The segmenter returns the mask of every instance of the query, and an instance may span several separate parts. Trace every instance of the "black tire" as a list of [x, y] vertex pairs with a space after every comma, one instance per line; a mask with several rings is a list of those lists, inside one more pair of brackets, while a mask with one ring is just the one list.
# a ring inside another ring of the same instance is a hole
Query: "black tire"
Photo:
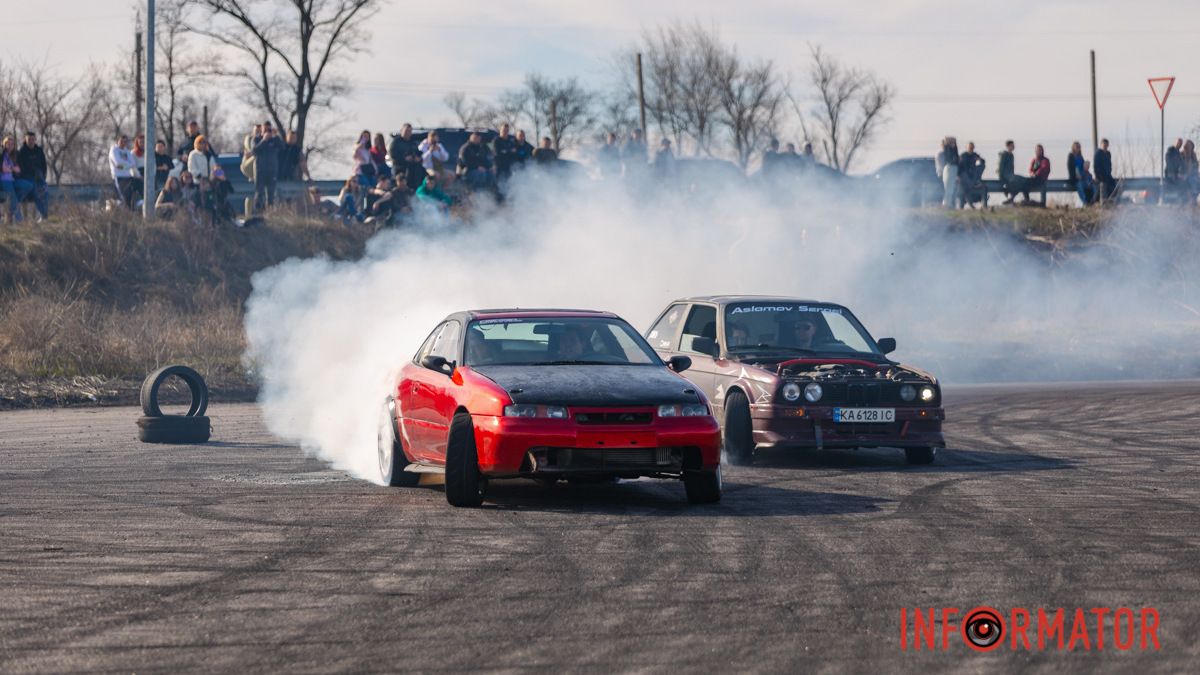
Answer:
[[177, 376], [184, 380], [188, 387], [191, 395], [191, 404], [185, 416], [192, 417], [204, 416], [207, 408], [209, 393], [206, 383], [197, 371], [189, 367], [181, 365], [171, 365], [152, 372], [144, 381], [140, 390], [140, 401], [145, 417], [158, 417], [163, 415], [157, 400], [159, 388], [168, 377]]
[[731, 465], [738, 466], [744, 466], [752, 464], [754, 459], [755, 445], [753, 440], [751, 414], [748, 400], [744, 394], [739, 391], [735, 391], [726, 396], [725, 407], [725, 421], [723, 429], [723, 436], [726, 458]]
[[403, 447], [398, 435], [391, 405], [385, 402], [380, 412], [380, 418], [377, 425], [377, 455], [381, 478], [384, 485], [395, 487], [411, 487], [419, 484], [420, 474], [404, 471], [409, 462], [403, 451]]
[[925, 465], [932, 464], [936, 458], [937, 449], [932, 447], [920, 447], [916, 448], [906, 448], [905, 452], [907, 463], [911, 465]]
[[458, 414], [452, 421], [449, 432], [445, 472], [445, 489], [447, 500], [451, 505], [459, 507], [476, 507], [482, 504], [488, 481], [480, 474], [472, 419], [468, 414]]
[[210, 439], [211, 431], [210, 419], [205, 416], [194, 416], [168, 415], [155, 417], [140, 417], [137, 422], [139, 440], [148, 443], [181, 444], [194, 444], [205, 443]]
[[716, 470], [704, 471], [685, 471], [683, 478], [687, 498], [690, 504], [707, 504], [720, 502], [723, 482], [719, 464]]

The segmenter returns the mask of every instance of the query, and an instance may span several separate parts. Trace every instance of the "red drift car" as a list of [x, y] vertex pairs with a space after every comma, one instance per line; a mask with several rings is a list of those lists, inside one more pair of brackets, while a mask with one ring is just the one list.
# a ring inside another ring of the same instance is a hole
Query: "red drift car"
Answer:
[[614, 314], [574, 310], [510, 310], [463, 311], [449, 316], [434, 329], [411, 362], [404, 366], [380, 416], [378, 455], [383, 482], [391, 486], [415, 485], [421, 472], [445, 472], [446, 498], [454, 506], [476, 506], [482, 502], [489, 478], [529, 477], [551, 483], [560, 478], [634, 478], [643, 476], [683, 480], [690, 503], [711, 503], [721, 499], [720, 430], [704, 395], [680, 374], [692, 361], [683, 355], [664, 363], [636, 331]]
[[663, 355], [687, 354], [694, 360], [686, 376], [709, 397], [723, 422], [726, 456], [732, 464], [749, 464], [757, 447], [838, 448], [877, 447], [903, 447], [909, 464], [933, 463], [937, 448], [944, 446], [940, 389], [935, 377], [920, 370], [891, 361], [885, 355], [897, 348], [894, 338], [874, 340], [847, 308], [835, 304], [774, 297], [748, 296], [713, 296], [677, 300], [662, 313], [647, 335], [652, 346]]

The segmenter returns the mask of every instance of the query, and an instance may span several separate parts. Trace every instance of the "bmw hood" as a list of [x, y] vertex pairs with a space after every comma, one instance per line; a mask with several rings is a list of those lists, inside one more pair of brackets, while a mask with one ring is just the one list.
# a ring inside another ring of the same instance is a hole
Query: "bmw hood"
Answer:
[[701, 399], [694, 385], [662, 367], [654, 366], [603, 365], [551, 365], [541, 366], [507, 365], [472, 367], [476, 372], [494, 381], [510, 395], [514, 403], [552, 405], [609, 407], [698, 403]]

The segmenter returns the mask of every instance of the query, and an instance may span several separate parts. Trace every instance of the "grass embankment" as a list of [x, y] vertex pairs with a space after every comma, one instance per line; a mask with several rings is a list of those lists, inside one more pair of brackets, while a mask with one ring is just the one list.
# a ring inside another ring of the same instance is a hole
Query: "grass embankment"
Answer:
[[47, 224], [0, 225], [0, 408], [99, 402], [130, 402], [146, 373], [166, 363], [186, 363], [203, 373], [218, 400], [251, 397], [254, 388], [240, 361], [244, 346], [242, 316], [252, 273], [294, 256], [307, 257], [323, 253], [337, 259], [360, 257], [369, 232], [292, 216], [272, 219], [267, 226], [245, 229], [200, 227], [181, 222], [143, 223], [127, 213], [77, 213], [64, 214]]

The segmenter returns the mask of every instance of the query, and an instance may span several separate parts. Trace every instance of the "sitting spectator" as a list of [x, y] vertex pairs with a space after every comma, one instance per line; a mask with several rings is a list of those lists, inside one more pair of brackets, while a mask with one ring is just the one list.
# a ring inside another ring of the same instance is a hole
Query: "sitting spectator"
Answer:
[[263, 136], [263, 128], [261, 124], [255, 124], [251, 132], [244, 137], [243, 143], [242, 160], [240, 166], [241, 171], [249, 182], [255, 183], [255, 160], [254, 149], [255, 143]]
[[205, 136], [201, 135], [196, 137], [193, 146], [193, 150], [188, 154], [187, 169], [199, 183], [200, 178], [210, 178], [214, 170], [218, 165], [215, 154], [213, 154]]
[[218, 166], [214, 166], [210, 182], [210, 197], [209, 208], [213, 224], [222, 224], [231, 222], [235, 213], [229, 201], [234, 191], [223, 170]]
[[1187, 140], [1181, 150], [1183, 204], [1189, 206], [1195, 205], [1197, 197], [1200, 193], [1200, 166], [1193, 141]]
[[193, 220], [197, 220], [196, 215], [202, 207], [199, 186], [190, 172], [185, 169], [179, 174], [179, 187], [182, 200], [181, 202], [187, 209], [189, 213], [193, 216]]
[[1082, 168], [1084, 161], [1080, 142], [1076, 141], [1071, 146], [1067, 160], [1068, 179], [1068, 185], [1078, 193], [1079, 189], [1079, 174]]
[[416, 192], [416, 197], [421, 203], [434, 204], [444, 209], [449, 207], [453, 201], [451, 197], [441, 190], [438, 184], [438, 177], [434, 174], [429, 174]]
[[1095, 190], [1096, 184], [1090, 170], [1091, 164], [1084, 160], [1077, 170], [1076, 183], [1076, 189], [1082, 206], [1086, 206], [1092, 203], [1095, 199]]
[[393, 135], [388, 153], [391, 159], [393, 175], [397, 180], [405, 182], [409, 190], [415, 190], [424, 179], [425, 173], [422, 163], [422, 156], [418, 148], [418, 143], [413, 137], [412, 125], [406, 122], [402, 127], [399, 135]]
[[456, 170], [458, 176], [464, 179], [472, 189], [486, 189], [494, 185], [493, 162], [491, 150], [483, 144], [481, 135], [477, 132], [472, 132], [469, 136], [468, 141], [460, 150]]
[[513, 167], [517, 160], [517, 140], [510, 135], [511, 126], [507, 123], [503, 123], [500, 128], [498, 136], [493, 140], [491, 148], [494, 160], [496, 177], [499, 181], [506, 181], [511, 175]]
[[155, 174], [155, 185], [161, 189], [165, 185], [173, 167], [173, 162], [171, 158], [167, 153], [167, 145], [165, 141], [156, 139], [154, 156]]
[[[655, 172], [660, 179], [669, 179], [674, 178], [675, 172], [675, 159], [671, 147], [671, 140], [664, 138], [660, 141], [660, 146], [655, 155], [653, 166]], [[777, 155], [772, 160], [774, 163], [778, 159]]]
[[524, 130], [518, 130], [516, 137], [516, 150], [514, 167], [524, 168], [526, 164], [532, 157], [535, 149], [526, 139], [526, 134]]
[[38, 222], [45, 220], [48, 216], [48, 198], [47, 175], [48, 167], [45, 154], [42, 148], [36, 141], [36, 133], [27, 130], [24, 141], [17, 154], [21, 180], [28, 181], [31, 186], [30, 190], [38, 213]]
[[374, 136], [373, 144], [370, 150], [370, 156], [377, 176], [382, 177], [384, 176], [391, 177], [391, 169], [387, 162], [387, 150], [385, 138], [382, 133], [376, 133]]
[[164, 219], [170, 219], [182, 208], [184, 208], [185, 201], [179, 180], [173, 177], [168, 177], [164, 186], [157, 197], [155, 204], [155, 208], [157, 216]]
[[1024, 178], [1015, 174], [1015, 157], [1014, 153], [1015, 145], [1014, 140], [1007, 140], [1003, 149], [999, 154], [997, 173], [1002, 185], [1006, 199], [1004, 203], [1009, 204], [1013, 203], [1015, 196], [1021, 192], [1024, 182]]
[[0, 189], [5, 194], [9, 207], [9, 222], [13, 223], [21, 221], [23, 217], [20, 207], [20, 202], [32, 189], [32, 183], [22, 178], [15, 140], [11, 137], [5, 137], [0, 145]]
[[552, 146], [552, 140], [548, 137], [542, 137], [540, 146], [533, 151], [532, 158], [537, 165], [542, 166], [554, 165], [558, 159], [557, 151]]
[[982, 180], [986, 162], [976, 153], [974, 142], [968, 142], [966, 151], [960, 156], [958, 173], [961, 201], [965, 205], [973, 205], [977, 203], [987, 206], [988, 192]]
[[262, 135], [254, 140], [252, 151], [255, 158], [255, 209], [260, 210], [273, 205], [275, 201], [280, 161], [284, 151], [284, 144], [278, 137], [271, 122], [266, 120], [261, 126]]
[[318, 214], [326, 216], [334, 216], [339, 210], [337, 206], [323, 199], [319, 186], [315, 185], [309, 185], [306, 191], [306, 206], [310, 209], [315, 210]]
[[136, 160], [129, 148], [129, 138], [122, 133], [116, 140], [115, 145], [110, 149], [109, 156], [110, 171], [118, 197], [125, 206], [131, 210], [134, 206], [136, 197], [140, 196], [139, 189], [141, 183], [138, 179], [140, 175], [136, 167]]
[[[1030, 201], [1029, 192], [1035, 190], [1039, 191], [1045, 188], [1051, 169], [1051, 162], [1045, 155], [1043, 146], [1039, 143], [1035, 148], [1035, 156], [1031, 161], [1029, 169], [1029, 178], [1025, 180], [1021, 190], [1025, 203]], [[1046, 206], [1043, 200], [1042, 206]]]
[[619, 178], [621, 173], [620, 158], [620, 148], [617, 142], [617, 135], [610, 131], [606, 136], [605, 144], [601, 146], [597, 152], [597, 165], [601, 172], [602, 177], [606, 179]]
[[377, 185], [369, 190], [367, 197], [366, 223], [379, 223], [384, 226], [390, 226], [393, 222], [395, 215], [407, 209], [407, 188], [402, 184], [396, 185], [390, 177], [382, 176]]
[[1108, 139], [1101, 139], [1100, 146], [1095, 152], [1093, 164], [1093, 169], [1099, 188], [1100, 199], [1107, 200], [1112, 197], [1116, 189], [1116, 181], [1112, 172], [1112, 161]]
[[454, 174], [446, 168], [445, 164], [449, 161], [449, 153], [440, 142], [436, 131], [430, 131], [426, 139], [419, 144], [418, 149], [421, 155], [423, 168], [428, 176], [436, 176], [440, 181], [448, 185], [453, 181]]
[[369, 132], [364, 131], [356, 143], [353, 155], [354, 166], [354, 175], [362, 188], [366, 188], [374, 184], [376, 180], [376, 170], [371, 157], [370, 146], [371, 140]]
[[191, 151], [179, 154], [173, 161], [173, 166], [168, 176], [180, 177], [187, 169], [188, 157]]
[[352, 219], [361, 223], [364, 218], [358, 207], [361, 189], [359, 180], [357, 176], [351, 176], [344, 184], [338, 196], [338, 208], [336, 214], [341, 220], [344, 225], [349, 225]]

